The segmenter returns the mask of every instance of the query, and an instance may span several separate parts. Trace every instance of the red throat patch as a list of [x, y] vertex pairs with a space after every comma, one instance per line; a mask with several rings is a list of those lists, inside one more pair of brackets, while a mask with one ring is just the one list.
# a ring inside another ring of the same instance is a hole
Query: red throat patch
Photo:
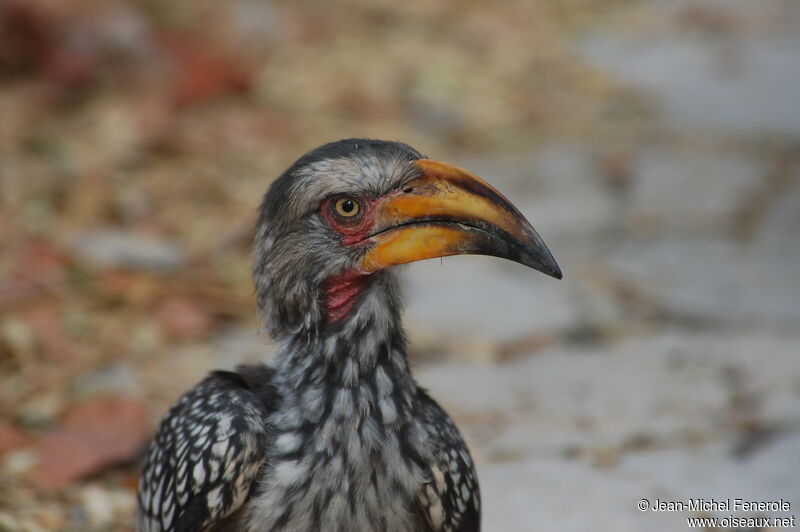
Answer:
[[325, 294], [325, 303], [328, 321], [331, 323], [341, 320], [348, 315], [355, 303], [367, 280], [370, 275], [353, 269], [327, 279], [324, 284]]

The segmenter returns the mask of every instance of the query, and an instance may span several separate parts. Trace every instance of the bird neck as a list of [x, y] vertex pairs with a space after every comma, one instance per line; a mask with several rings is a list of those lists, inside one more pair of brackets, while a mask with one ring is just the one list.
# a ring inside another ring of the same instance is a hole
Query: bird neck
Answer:
[[284, 341], [276, 363], [276, 381], [285, 399], [287, 407], [294, 408], [300, 416], [315, 419], [322, 415], [341, 416], [357, 416], [369, 413], [375, 414], [384, 425], [394, 425], [411, 415], [417, 400], [417, 387], [411, 375], [406, 355], [406, 340], [400, 321], [400, 303], [393, 277], [372, 280], [362, 288], [355, 306], [345, 318], [320, 328], [299, 330]]
[[390, 285], [372, 282], [361, 291], [352, 311], [345, 318], [320, 329], [297, 330], [285, 340], [277, 360], [274, 380], [281, 398], [280, 406], [271, 413], [268, 422], [274, 436], [267, 448], [267, 464], [249, 511], [251, 530], [272, 529], [285, 520], [285, 529], [306, 529], [369, 530], [391, 526], [392, 530], [412, 530], [413, 515], [405, 509], [421, 489], [427, 474], [425, 465], [433, 461], [433, 448], [420, 412], [425, 402], [411, 376], [405, 354], [405, 339], [400, 325], [398, 301]]

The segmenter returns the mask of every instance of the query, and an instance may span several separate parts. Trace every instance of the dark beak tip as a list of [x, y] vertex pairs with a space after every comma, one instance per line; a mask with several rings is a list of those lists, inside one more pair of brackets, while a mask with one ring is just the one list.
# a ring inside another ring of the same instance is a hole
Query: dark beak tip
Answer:
[[561, 269], [555, 261], [551, 261], [547, 262], [539, 262], [533, 266], [536, 269], [549, 276], [559, 280], [563, 278], [563, 275]]
[[527, 265], [547, 275], [559, 280], [563, 278], [562, 270], [550, 252], [545, 248], [538, 248], [532, 255]]

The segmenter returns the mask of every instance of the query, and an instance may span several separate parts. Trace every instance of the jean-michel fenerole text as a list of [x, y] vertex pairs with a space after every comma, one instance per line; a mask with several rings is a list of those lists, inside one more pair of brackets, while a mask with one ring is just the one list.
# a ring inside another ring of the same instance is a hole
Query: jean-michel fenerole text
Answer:
[[692, 498], [687, 500], [669, 500], [656, 499], [650, 507], [651, 511], [698, 512], [725, 512], [729, 511], [738, 512], [787, 512], [792, 508], [789, 501], [782, 499], [767, 501], [758, 501], [735, 498], [716, 499]]

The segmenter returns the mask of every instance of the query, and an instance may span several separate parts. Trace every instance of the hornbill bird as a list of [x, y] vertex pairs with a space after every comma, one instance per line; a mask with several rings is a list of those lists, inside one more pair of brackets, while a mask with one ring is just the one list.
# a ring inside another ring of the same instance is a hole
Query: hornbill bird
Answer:
[[258, 305], [272, 337], [280, 346], [274, 366], [239, 366], [235, 372], [216, 371], [184, 395], [165, 416], [147, 452], [138, 488], [138, 526], [141, 531], [476, 531], [480, 529], [480, 494], [473, 462], [458, 429], [441, 407], [416, 383], [409, 370], [396, 274], [390, 267], [424, 259], [461, 254], [482, 254], [510, 259], [560, 279], [561, 271], [544, 243], [525, 217], [499, 191], [464, 169], [425, 158], [405, 143], [349, 138], [324, 145], [302, 156], [271, 185], [261, 205], [254, 237], [254, 277]]

